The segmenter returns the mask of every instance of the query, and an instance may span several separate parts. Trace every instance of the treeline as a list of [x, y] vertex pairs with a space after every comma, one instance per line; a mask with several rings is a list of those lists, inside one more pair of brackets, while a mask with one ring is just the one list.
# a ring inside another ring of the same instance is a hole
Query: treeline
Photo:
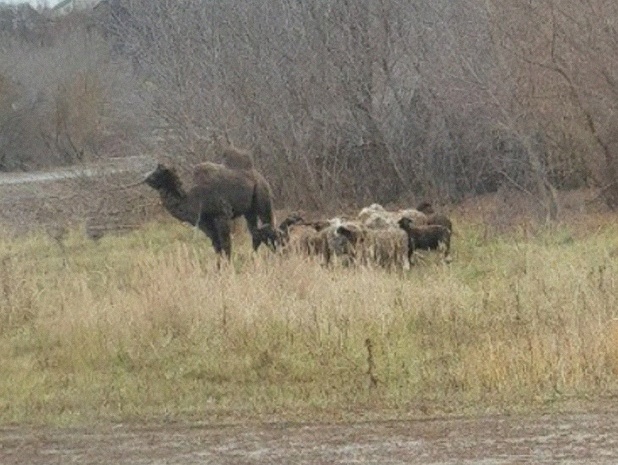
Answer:
[[618, 17], [618, 4], [612, 1], [544, 0], [532, 3], [503, 0], [447, 0], [399, 2], [384, 0], [259, 0], [242, 2], [131, 0], [104, 0], [94, 9], [56, 20], [55, 41], [30, 41], [4, 33], [0, 50], [0, 169], [15, 169], [95, 157], [146, 152], [175, 158], [178, 163], [210, 157], [214, 140], [223, 137], [254, 152], [257, 165], [270, 177], [279, 203], [309, 208], [351, 204], [384, 203], [427, 197], [455, 201], [469, 194], [492, 192], [504, 185], [526, 191], [538, 198], [550, 216], [554, 214], [554, 190], [596, 186], [608, 206], [618, 208], [618, 31], [611, 19]]

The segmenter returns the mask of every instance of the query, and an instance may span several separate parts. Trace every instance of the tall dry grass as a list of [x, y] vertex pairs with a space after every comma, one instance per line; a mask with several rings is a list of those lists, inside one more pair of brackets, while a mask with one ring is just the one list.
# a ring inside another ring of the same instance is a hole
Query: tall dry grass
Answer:
[[234, 263], [217, 272], [211, 248], [203, 236], [179, 225], [153, 226], [124, 237], [106, 237], [97, 243], [87, 241], [79, 231], [73, 231], [62, 244], [42, 235], [0, 241], [0, 422], [79, 422], [102, 418], [187, 417], [204, 419], [271, 414], [294, 417], [389, 409], [399, 412], [463, 411], [526, 406], [568, 398], [587, 398], [618, 393], [618, 223], [607, 221], [592, 229], [562, 226], [529, 234], [522, 231], [487, 236], [484, 226], [460, 223], [454, 242], [454, 262], [447, 266], [429, 253], [411, 271], [399, 274], [367, 269], [327, 269], [299, 257], [253, 256], [246, 244], [236, 248]]

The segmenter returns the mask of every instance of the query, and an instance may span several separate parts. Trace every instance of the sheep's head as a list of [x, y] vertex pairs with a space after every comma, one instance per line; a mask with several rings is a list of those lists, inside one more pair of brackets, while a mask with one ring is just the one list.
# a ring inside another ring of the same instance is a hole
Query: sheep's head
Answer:
[[301, 223], [313, 228], [314, 229], [318, 232], [319, 232], [331, 226], [331, 222], [323, 220], [313, 222], [309, 223]]
[[283, 231], [287, 231], [288, 228], [293, 225], [303, 223], [304, 221], [303, 219], [298, 213], [294, 212], [284, 219], [279, 226], [279, 230]]
[[345, 237], [351, 244], [355, 246], [363, 242], [364, 238], [363, 232], [361, 228], [355, 225], [349, 224], [344, 224], [346, 225], [339, 226], [336, 231], [337, 235]]
[[144, 179], [144, 183], [155, 189], [168, 188], [173, 188], [177, 187], [179, 181], [177, 175], [174, 170], [166, 167], [162, 164], [158, 164], [155, 170], [151, 173]]
[[257, 229], [256, 234], [254, 238], [254, 250], [258, 248], [260, 244], [264, 243], [269, 249], [275, 252], [278, 246], [282, 244], [282, 240], [281, 231], [274, 229], [271, 225], [267, 224]]
[[404, 231], [408, 232], [413, 228], [414, 224], [413, 220], [409, 218], [404, 216], [405, 217], [400, 218], [398, 222], [398, 224]]

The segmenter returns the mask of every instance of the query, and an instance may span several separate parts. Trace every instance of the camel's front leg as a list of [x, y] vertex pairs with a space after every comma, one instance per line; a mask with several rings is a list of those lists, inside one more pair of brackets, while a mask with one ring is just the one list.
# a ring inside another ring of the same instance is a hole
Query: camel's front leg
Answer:
[[202, 232], [203, 232], [210, 238], [213, 247], [216, 253], [220, 255], [222, 251], [222, 245], [220, 240], [216, 223], [213, 219], [208, 218], [200, 220], [198, 226]]

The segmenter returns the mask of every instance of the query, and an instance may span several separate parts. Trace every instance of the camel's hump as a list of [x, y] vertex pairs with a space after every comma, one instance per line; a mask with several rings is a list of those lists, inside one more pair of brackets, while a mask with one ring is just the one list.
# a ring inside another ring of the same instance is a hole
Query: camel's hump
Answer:
[[204, 162], [194, 166], [193, 173], [194, 183], [201, 184], [208, 181], [209, 179], [213, 179], [221, 175], [227, 169], [224, 165], [216, 163], [210, 162]]
[[254, 165], [252, 157], [250, 153], [236, 149], [225, 149], [222, 155], [223, 164], [228, 167], [234, 169], [238, 169], [249, 170], [254, 168]]
[[209, 185], [214, 186], [220, 183], [240, 183], [249, 182], [251, 179], [251, 173], [246, 170], [234, 169], [231, 168], [222, 164], [211, 162], [204, 162], [194, 166], [193, 173], [194, 183], [198, 185]]

